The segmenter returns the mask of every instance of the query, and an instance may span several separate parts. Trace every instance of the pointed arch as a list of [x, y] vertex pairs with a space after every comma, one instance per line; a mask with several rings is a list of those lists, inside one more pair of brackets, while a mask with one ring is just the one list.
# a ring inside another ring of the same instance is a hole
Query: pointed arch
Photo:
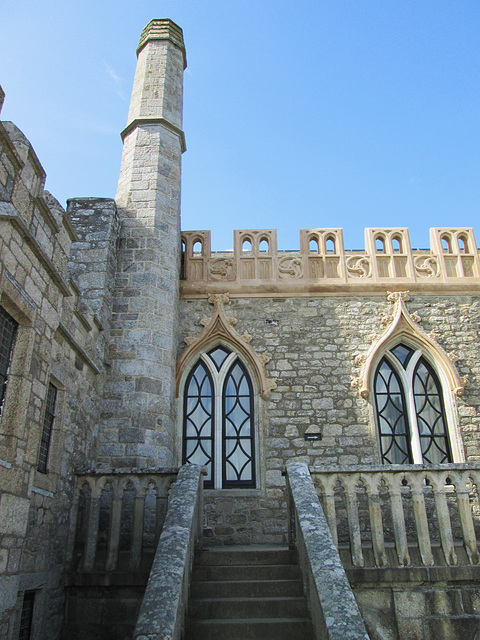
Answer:
[[194, 463], [205, 467], [204, 488], [209, 489], [255, 489], [257, 482], [257, 456], [258, 426], [255, 396], [255, 384], [252, 378], [250, 368], [237, 353], [220, 342], [199, 353], [190, 370], [184, 374], [185, 384], [182, 380], [183, 407], [182, 416], [182, 464]]
[[395, 307], [392, 316], [385, 318], [391, 323], [385, 332], [372, 346], [367, 354], [357, 385], [360, 395], [364, 398], [368, 397], [371, 390], [373, 374], [382, 355], [388, 351], [396, 342], [406, 342], [428, 354], [438, 367], [442, 369], [451, 390], [457, 396], [462, 396], [468, 383], [467, 377], [460, 378], [457, 369], [443, 348], [417, 324], [415, 317], [410, 315], [405, 305], [405, 301], [409, 299], [408, 291], [388, 293], [387, 298], [390, 302], [395, 302]]
[[251, 337], [246, 331], [242, 336], [232, 327], [237, 321], [235, 316], [226, 316], [224, 304], [229, 301], [229, 293], [210, 295], [209, 301], [214, 307], [213, 315], [210, 319], [205, 316], [201, 321], [205, 328], [196, 339], [190, 336], [185, 339], [188, 346], [184, 349], [177, 362], [176, 393], [178, 398], [181, 379], [189, 363], [199, 355], [208, 345], [224, 344], [244, 358], [254, 374], [260, 395], [264, 399], [268, 399], [271, 390], [276, 387], [276, 383], [267, 377], [265, 366], [269, 359], [267, 354], [258, 355], [250, 344]]

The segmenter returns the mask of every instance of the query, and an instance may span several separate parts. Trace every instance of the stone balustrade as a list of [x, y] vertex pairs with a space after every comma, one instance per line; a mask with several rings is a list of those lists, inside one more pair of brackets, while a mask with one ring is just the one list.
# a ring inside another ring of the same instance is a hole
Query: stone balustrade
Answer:
[[73, 512], [75, 516], [72, 526], [73, 548], [72, 569], [77, 572], [81, 572], [127, 570], [149, 570], [166, 515], [168, 493], [177, 476], [177, 468], [156, 470], [114, 471], [107, 473], [96, 472], [78, 474]]
[[291, 548], [297, 549], [311, 616], [316, 638], [328, 640], [368, 640], [368, 635], [355, 599], [316, 493], [307, 465], [303, 463], [295, 462], [286, 465], [286, 479], [289, 521], [289, 543]]
[[334, 541], [341, 554], [345, 566], [364, 567], [372, 566], [386, 567], [475, 565], [479, 562], [477, 539], [479, 532], [479, 506], [477, 489], [480, 481], [480, 464], [453, 464], [435, 467], [419, 465], [397, 466], [364, 466], [310, 469]]
[[150, 574], [133, 636], [133, 640], [180, 640], [183, 635], [190, 585], [192, 568], [195, 549], [200, 546], [203, 532], [203, 471], [201, 466], [186, 464], [181, 467], [178, 473], [177, 480], [170, 495], [168, 509]]
[[473, 228], [431, 228], [430, 233], [430, 250], [411, 249], [408, 228], [366, 228], [365, 233], [365, 250], [345, 250], [342, 230], [333, 228], [300, 230], [300, 251], [278, 251], [276, 230], [238, 230], [234, 232], [234, 250], [227, 252], [211, 252], [210, 231], [182, 231], [183, 263], [183, 278], [181, 284], [181, 294], [183, 298], [203, 297], [208, 294], [229, 291], [231, 295], [268, 296], [303, 296], [326, 293], [345, 295], [369, 294], [384, 290], [384, 286], [405, 286], [412, 291], [418, 289], [424, 293], [435, 293], [446, 290], [471, 292], [478, 289], [480, 274], [479, 254]]

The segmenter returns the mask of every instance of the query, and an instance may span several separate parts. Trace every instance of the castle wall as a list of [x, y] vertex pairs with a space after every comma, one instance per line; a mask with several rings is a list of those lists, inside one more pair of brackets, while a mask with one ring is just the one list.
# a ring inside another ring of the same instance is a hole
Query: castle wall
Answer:
[[[35, 592], [32, 638], [59, 638], [63, 621], [64, 586], [75, 470], [93, 464], [103, 389], [103, 377], [106, 342], [101, 323], [81, 297], [79, 288], [69, 279], [68, 266], [71, 247], [81, 239], [86, 259], [89, 239], [77, 235], [67, 214], [57, 201], [44, 189], [45, 174], [31, 146], [21, 132], [11, 123], [0, 123], [0, 305], [18, 325], [1, 415], [0, 458], [0, 574], [0, 635], [4, 638], [17, 638], [25, 591]], [[45, 417], [47, 393], [51, 382], [56, 388], [55, 414], [44, 472], [39, 470], [39, 451]], [[101, 296], [97, 296], [99, 315], [103, 314]], [[108, 308], [108, 295], [103, 296]]]
[[[275, 299], [261, 298], [233, 299], [225, 305], [227, 314], [237, 317], [236, 331], [241, 335], [245, 330], [252, 336], [251, 345], [259, 354], [268, 353], [267, 374], [277, 385], [266, 401], [257, 393], [258, 489], [246, 491], [205, 491], [205, 508], [212, 544], [227, 544], [268, 542], [277, 543], [285, 541], [287, 519], [282, 468], [293, 456], [320, 467], [339, 465], [379, 464], [380, 456], [374, 416], [372, 394], [365, 400], [352, 385], [352, 380], [360, 374], [359, 357], [366, 354], [372, 343], [372, 335], [379, 336], [384, 329], [381, 323], [382, 316], [392, 313], [392, 304], [382, 296], [361, 297], [324, 297]], [[468, 374], [470, 382], [461, 398], [446, 390], [452, 418], [463, 441], [462, 452], [468, 462], [479, 462], [480, 370], [476, 350], [480, 313], [479, 298], [466, 296], [413, 296], [406, 304], [410, 313], [418, 312], [419, 324], [426, 333], [436, 332], [439, 345], [447, 352], [455, 352], [458, 359], [456, 364], [461, 375]], [[203, 316], [211, 316], [212, 307], [206, 300], [181, 300], [181, 338], [198, 336], [202, 328], [200, 322]], [[322, 434], [322, 440], [304, 441], [310, 432]], [[178, 433], [180, 439], [182, 402], [178, 401]], [[186, 345], [179, 343], [179, 354]]]

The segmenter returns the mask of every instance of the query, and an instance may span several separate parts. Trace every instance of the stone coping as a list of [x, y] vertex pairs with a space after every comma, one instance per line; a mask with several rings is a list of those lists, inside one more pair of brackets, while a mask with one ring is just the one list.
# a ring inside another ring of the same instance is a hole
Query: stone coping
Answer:
[[464, 565], [458, 565], [456, 566], [414, 567], [385, 567], [351, 568], [346, 568], [346, 574], [351, 584], [406, 583], [435, 583], [442, 582], [446, 583], [455, 582], [474, 582], [478, 583], [480, 580], [480, 566]]
[[195, 465], [184, 465], [179, 471], [176, 482], [171, 491], [169, 498], [169, 505], [163, 529], [160, 537], [134, 634], [134, 640], [158, 640], [163, 639], [176, 640], [180, 638], [187, 602], [191, 567], [193, 559], [194, 542], [200, 528], [196, 518], [202, 518], [201, 509], [201, 499], [203, 480], [202, 468]]
[[[309, 603], [313, 624], [318, 637], [324, 637], [330, 640], [368, 640], [368, 635], [361, 615], [317, 496], [307, 465], [303, 463], [295, 462], [287, 465], [287, 474], [297, 523], [297, 548], [309, 574], [311, 584]], [[315, 606], [315, 600], [312, 595], [313, 588], [318, 595], [318, 606]]]

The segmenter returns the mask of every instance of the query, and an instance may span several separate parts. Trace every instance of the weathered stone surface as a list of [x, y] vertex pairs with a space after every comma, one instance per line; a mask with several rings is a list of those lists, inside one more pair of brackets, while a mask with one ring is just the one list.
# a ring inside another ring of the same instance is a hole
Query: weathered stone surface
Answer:
[[[368, 636], [360, 613], [333, 540], [313, 485], [308, 468], [305, 464], [292, 462], [286, 466], [292, 498], [292, 509], [297, 523], [297, 547], [305, 569], [312, 579], [310, 585], [317, 592], [310, 595], [309, 603], [315, 630], [318, 636], [325, 630], [329, 640], [368, 640]], [[319, 597], [315, 607], [315, 596]]]
[[[112, 336], [108, 356], [111, 366], [108, 372], [109, 383], [107, 397], [112, 384], [133, 380], [134, 388], [129, 394], [109, 397], [116, 400], [116, 417], [123, 416], [131, 427], [140, 422], [144, 429], [157, 430], [157, 422], [163, 424], [150, 448], [132, 447], [129, 455], [135, 458], [135, 466], [168, 465], [174, 461], [174, 399], [170, 391], [174, 386], [175, 377], [178, 305], [178, 283], [180, 263], [180, 191], [181, 155], [184, 149], [182, 127], [183, 75], [185, 52], [181, 29], [169, 20], [151, 22], [153, 31], [159, 28], [163, 35], [161, 39], [149, 35], [138, 50], [138, 57], [127, 127], [122, 135], [124, 143], [121, 168], [116, 199], [121, 226], [118, 253], [118, 263], [113, 300]], [[103, 450], [97, 462], [101, 465], [114, 465], [123, 454], [115, 455], [114, 451]], [[105, 413], [105, 426], [111, 434], [116, 428]]]
[[180, 470], [169, 499], [169, 506], [144, 597], [134, 635], [134, 640], [176, 640], [180, 638], [187, 602], [190, 577], [195, 541], [200, 532], [201, 520], [201, 493], [202, 473], [201, 468], [193, 465], [185, 465]]

